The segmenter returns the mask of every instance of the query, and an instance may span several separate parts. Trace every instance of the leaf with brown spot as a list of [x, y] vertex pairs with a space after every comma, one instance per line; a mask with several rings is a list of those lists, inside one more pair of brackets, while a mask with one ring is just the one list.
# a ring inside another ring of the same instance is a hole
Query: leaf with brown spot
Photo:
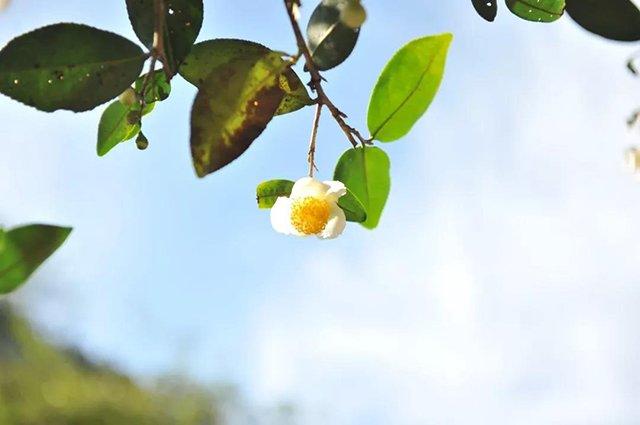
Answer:
[[[216, 68], [240, 58], [251, 58], [255, 60], [274, 51], [258, 43], [246, 40], [234, 39], [214, 39], [195, 44], [179, 70], [181, 76], [200, 89], [207, 76]], [[280, 86], [285, 95], [275, 115], [283, 115], [317, 103], [309, 95], [307, 89], [293, 69], [289, 68], [280, 76]]]
[[195, 171], [199, 177], [203, 177], [223, 167], [239, 157], [264, 130], [273, 117], [284, 96], [284, 92], [279, 85], [279, 76], [287, 69], [288, 65], [277, 52], [271, 52], [261, 57], [241, 57], [218, 67], [204, 80], [194, 102], [191, 117], [191, 149]]
[[116, 34], [84, 25], [63, 23], [43, 27], [22, 35], [10, 41], [0, 52], [0, 92], [20, 102], [46, 112], [51, 112], [62, 109], [77, 112], [87, 111], [116, 97], [134, 82], [141, 72], [146, 56], [136, 44]]

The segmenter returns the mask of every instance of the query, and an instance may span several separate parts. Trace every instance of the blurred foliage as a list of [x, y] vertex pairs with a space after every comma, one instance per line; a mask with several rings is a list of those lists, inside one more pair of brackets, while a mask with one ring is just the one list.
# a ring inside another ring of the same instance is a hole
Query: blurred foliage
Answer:
[[218, 403], [212, 394], [183, 380], [167, 379], [162, 381], [152, 389], [143, 388], [124, 375], [107, 366], [94, 363], [77, 350], [58, 348], [47, 342], [30, 327], [26, 320], [14, 313], [8, 304], [0, 302], [0, 425], [147, 425], [211, 425], [220, 423], [218, 413]]

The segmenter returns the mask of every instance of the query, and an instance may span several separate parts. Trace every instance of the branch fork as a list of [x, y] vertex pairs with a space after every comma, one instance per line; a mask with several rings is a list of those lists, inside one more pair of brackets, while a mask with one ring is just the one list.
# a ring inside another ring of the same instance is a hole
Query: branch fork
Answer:
[[317, 95], [317, 103], [316, 116], [314, 120], [308, 158], [310, 166], [309, 176], [312, 177], [315, 166], [314, 160], [315, 154], [315, 143], [321, 110], [323, 106], [327, 107], [333, 117], [345, 134], [347, 138], [354, 148], [358, 147], [358, 141], [363, 145], [371, 144], [371, 139], [366, 139], [354, 128], [350, 126], [345, 122], [346, 114], [339, 110], [329, 98], [322, 87], [323, 78], [313, 63], [312, 56], [310, 52], [298, 23], [294, 7], [298, 7], [300, 4], [299, 0], [284, 0], [290, 22], [292, 26], [296, 39], [299, 51], [297, 57], [304, 56], [306, 63], [306, 67], [311, 76], [310, 87]]

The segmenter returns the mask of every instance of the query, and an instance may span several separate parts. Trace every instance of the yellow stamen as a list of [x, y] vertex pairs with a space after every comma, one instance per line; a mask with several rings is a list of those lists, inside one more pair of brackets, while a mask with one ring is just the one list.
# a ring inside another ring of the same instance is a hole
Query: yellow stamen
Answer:
[[295, 199], [292, 204], [291, 215], [291, 223], [297, 231], [305, 235], [313, 235], [322, 232], [325, 228], [328, 222], [331, 208], [329, 203], [326, 200], [308, 196], [308, 197]]

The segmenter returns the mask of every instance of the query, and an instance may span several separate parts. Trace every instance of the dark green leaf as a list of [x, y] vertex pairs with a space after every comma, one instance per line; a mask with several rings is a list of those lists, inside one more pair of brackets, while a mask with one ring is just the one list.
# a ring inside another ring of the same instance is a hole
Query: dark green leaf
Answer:
[[506, 3], [512, 13], [521, 18], [529, 21], [546, 23], [556, 21], [563, 15], [565, 7], [565, 0], [506, 0]]
[[490, 22], [494, 21], [497, 14], [497, 0], [472, 0], [472, 3], [476, 11], [481, 17]]
[[[165, 6], [164, 45], [168, 63], [166, 65], [172, 75], [176, 74], [180, 65], [189, 53], [201, 29], [203, 18], [203, 0], [165, 0]], [[137, 36], [147, 48], [152, 49], [156, 20], [154, 4], [154, 0], [126, 0], [127, 8], [132, 26]]]
[[138, 46], [118, 35], [83, 25], [73, 24], [56, 24], [36, 30], [13, 39], [0, 53], [0, 92], [14, 99], [47, 112], [63, 109], [79, 112], [89, 110], [117, 96], [130, 86], [139, 75], [146, 57]]
[[[97, 152], [99, 156], [103, 156], [120, 143], [131, 139], [138, 135], [141, 129], [139, 112], [140, 108], [139, 102], [127, 107], [119, 101], [114, 101], [103, 113], [99, 124], [98, 133]], [[167, 98], [171, 92], [171, 86], [162, 70], [157, 70], [149, 84], [150, 89], [147, 93], [146, 100], [147, 104], [141, 116], [146, 116], [154, 110], [156, 101], [161, 101]], [[135, 83], [135, 89], [137, 93], [141, 90], [146, 74], [137, 79]], [[138, 112], [138, 116], [136, 120], [130, 120], [131, 114]]]
[[[266, 209], [272, 208], [279, 197], [289, 197], [294, 185], [294, 181], [278, 179], [280, 180], [272, 180], [261, 183], [257, 188], [257, 199], [259, 208]], [[338, 205], [344, 210], [347, 221], [361, 223], [366, 220], [367, 214], [362, 204], [356, 196], [351, 191], [347, 190], [347, 194], [339, 198]]]
[[353, 0], [323, 0], [314, 11], [310, 19], [307, 31], [307, 37], [310, 51], [312, 55], [313, 62], [317, 69], [322, 71], [331, 69], [339, 65], [349, 57], [356, 45], [360, 31], [360, 29], [354, 29], [350, 28], [341, 22], [341, 12]]
[[389, 159], [385, 152], [378, 148], [370, 147], [359, 147], [345, 152], [339, 160], [334, 173], [334, 179], [343, 182], [362, 204], [367, 213], [367, 219], [362, 224], [365, 228], [372, 229], [377, 227], [390, 191], [390, 164]]
[[349, 190], [347, 190], [347, 193], [343, 196], [338, 199], [338, 204], [345, 213], [346, 220], [350, 222], [364, 223], [367, 219], [367, 213], [364, 206], [358, 198]]
[[636, 41], [640, 40], [640, 11], [632, 1], [628, 0], [567, 0], [566, 11], [572, 19], [586, 30], [611, 40], [624, 41]]
[[279, 86], [279, 77], [289, 65], [281, 59], [281, 53], [272, 52], [256, 60], [252, 57], [243, 57], [215, 68], [202, 85], [194, 103], [191, 116], [191, 150], [195, 169], [198, 176], [203, 177], [225, 166], [241, 155], [264, 130], [273, 117], [285, 94]]
[[[245, 40], [229, 39], [215, 39], [196, 44], [182, 65], [179, 72], [185, 79], [197, 87], [201, 86], [204, 81], [214, 69], [240, 58], [253, 58], [258, 59], [273, 52], [266, 47], [257, 43]], [[298, 110], [305, 106], [311, 105], [315, 103], [310, 97], [304, 85], [296, 73], [291, 68], [287, 68], [280, 78], [279, 84], [285, 95], [275, 115], [281, 115]]]
[[288, 180], [278, 179], [264, 182], [257, 187], [256, 194], [259, 209], [271, 209], [279, 197], [289, 197], [295, 182]]
[[67, 238], [72, 229], [46, 225], [31, 225], [17, 228], [5, 233], [0, 244], [0, 294], [6, 294], [15, 290], [23, 284], [39, 266], [59, 248]]
[[368, 110], [368, 127], [373, 139], [384, 142], [389, 142], [399, 139], [408, 133], [416, 122], [426, 111], [437, 93], [443, 77], [448, 49], [452, 39], [452, 35], [447, 33], [442, 35], [425, 37], [412, 41], [399, 50], [385, 67], [373, 91]]

